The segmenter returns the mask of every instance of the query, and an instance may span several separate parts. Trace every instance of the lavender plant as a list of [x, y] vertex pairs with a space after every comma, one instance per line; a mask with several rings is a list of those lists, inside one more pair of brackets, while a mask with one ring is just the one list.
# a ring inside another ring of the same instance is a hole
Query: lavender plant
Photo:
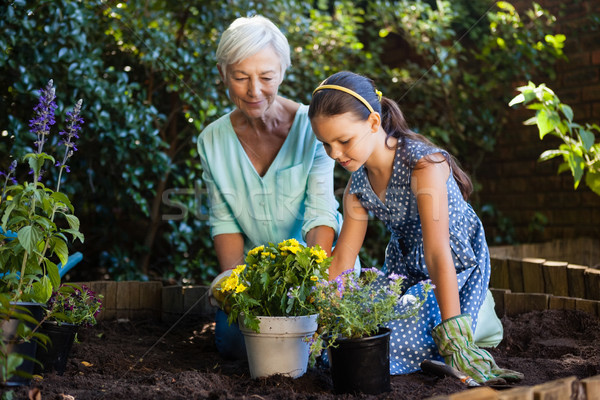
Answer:
[[[16, 160], [11, 163], [7, 172], [2, 174], [0, 200], [0, 293], [9, 294], [11, 301], [30, 301], [46, 303], [55, 289], [61, 284], [57, 261], [66, 264], [69, 256], [68, 239], [84, 241], [84, 236], [79, 230], [79, 220], [74, 214], [74, 208], [67, 195], [60, 191], [61, 181], [63, 172], [69, 172], [68, 161], [77, 149], [75, 143], [83, 121], [80, 115], [82, 104], [80, 99], [71, 111], [67, 112], [66, 129], [58, 133], [63, 137], [58, 146], [64, 146], [64, 153], [59, 161], [44, 151], [44, 146], [48, 140], [51, 128], [55, 123], [55, 89], [51, 79], [45, 88], [40, 90], [39, 104], [34, 108], [34, 116], [30, 121], [31, 132], [35, 134], [34, 150], [23, 157], [30, 170], [27, 178], [22, 184], [16, 180], [18, 164]], [[59, 168], [58, 179], [55, 190], [43, 185], [42, 178], [47, 164]]]

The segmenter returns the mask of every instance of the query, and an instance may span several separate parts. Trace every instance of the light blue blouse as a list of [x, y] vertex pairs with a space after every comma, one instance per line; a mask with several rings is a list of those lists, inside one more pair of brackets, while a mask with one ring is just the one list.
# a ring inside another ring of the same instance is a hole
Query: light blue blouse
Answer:
[[338, 203], [334, 197], [333, 184], [334, 161], [327, 156], [322, 144], [315, 138], [307, 115], [308, 106], [300, 105], [289, 133], [272, 164], [262, 177], [258, 174], [238, 139], [231, 124], [230, 113], [223, 116], [206, 127], [198, 137], [198, 150], [203, 168], [203, 179], [210, 199], [209, 220], [212, 236], [229, 233], [240, 233], [244, 235], [246, 252], [252, 248], [270, 242], [276, 243], [293, 237], [303, 243], [307, 232], [318, 226], [330, 226], [339, 234], [342, 218], [338, 210]]

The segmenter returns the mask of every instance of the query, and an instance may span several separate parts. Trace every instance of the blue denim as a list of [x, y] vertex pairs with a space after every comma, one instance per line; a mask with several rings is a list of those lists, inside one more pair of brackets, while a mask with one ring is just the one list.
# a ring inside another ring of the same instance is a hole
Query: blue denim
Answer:
[[246, 359], [246, 349], [243, 335], [240, 330], [237, 323], [232, 323], [230, 326], [227, 319], [228, 315], [220, 309], [218, 309], [215, 316], [215, 341], [217, 349], [221, 356], [227, 359], [235, 360], [238, 359]]

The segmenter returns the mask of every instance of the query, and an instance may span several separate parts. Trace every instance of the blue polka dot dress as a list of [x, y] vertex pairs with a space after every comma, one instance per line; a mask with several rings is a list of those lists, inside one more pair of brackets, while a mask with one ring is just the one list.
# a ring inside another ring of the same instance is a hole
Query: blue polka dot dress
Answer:
[[[405, 276], [405, 292], [421, 298], [422, 286], [419, 282], [430, 279], [425, 262], [421, 227], [416, 198], [411, 189], [411, 176], [416, 162], [424, 156], [435, 153], [441, 153], [448, 159], [448, 153], [421, 142], [407, 139], [405, 147], [396, 150], [392, 176], [388, 185], [383, 203], [373, 191], [364, 166], [353, 173], [350, 192], [356, 195], [364, 208], [384, 222], [391, 235], [386, 251], [383, 271], [388, 275], [394, 273]], [[457, 274], [461, 311], [471, 315], [475, 329], [479, 310], [485, 298], [490, 276], [490, 260], [482, 224], [472, 208], [463, 198], [454, 178], [450, 175], [447, 185], [449, 208], [449, 230], [451, 251]], [[387, 327], [392, 329], [390, 340], [390, 373], [394, 375], [410, 373], [420, 369], [420, 363], [426, 359], [442, 360], [431, 335], [432, 328], [441, 322], [440, 310], [433, 292], [429, 292], [428, 299], [419, 312], [418, 318], [391, 321]]]

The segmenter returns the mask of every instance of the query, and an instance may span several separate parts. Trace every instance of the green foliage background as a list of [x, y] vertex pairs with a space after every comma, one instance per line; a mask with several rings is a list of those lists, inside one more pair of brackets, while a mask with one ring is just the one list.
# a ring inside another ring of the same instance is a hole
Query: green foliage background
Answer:
[[[37, 90], [53, 78], [57, 89], [58, 115], [76, 99], [83, 98], [84, 125], [78, 153], [72, 158], [71, 172], [63, 184], [77, 211], [86, 240], [85, 245], [71, 250], [84, 252], [84, 261], [72, 273], [84, 279], [147, 279], [159, 277], [179, 282], [205, 282], [216, 274], [216, 263], [206, 220], [206, 197], [195, 147], [197, 133], [231, 107], [217, 73], [214, 54], [220, 33], [237, 17], [260, 13], [273, 20], [287, 36], [292, 50], [292, 65], [280, 90], [283, 95], [308, 104], [313, 87], [333, 72], [349, 69], [372, 77], [385, 95], [398, 101], [412, 127], [455, 154], [474, 178], [486, 152], [492, 151], [502, 125], [514, 82], [529, 79], [536, 73], [552, 73], [552, 63], [561, 56], [564, 37], [552, 34], [554, 18], [534, 3], [531, 10], [520, 16], [509, 3], [474, 0], [436, 1], [318, 1], [314, 4], [290, 0], [219, 2], [195, 0], [184, 2], [133, 0], [123, 3], [111, 0], [13, 0], [0, 7], [0, 169], [7, 169], [13, 156], [23, 155], [33, 142], [27, 125], [37, 98]], [[362, 256], [366, 265], [381, 262], [386, 241], [385, 229], [373, 220]], [[348, 175], [336, 169], [336, 191], [341, 194]]]

